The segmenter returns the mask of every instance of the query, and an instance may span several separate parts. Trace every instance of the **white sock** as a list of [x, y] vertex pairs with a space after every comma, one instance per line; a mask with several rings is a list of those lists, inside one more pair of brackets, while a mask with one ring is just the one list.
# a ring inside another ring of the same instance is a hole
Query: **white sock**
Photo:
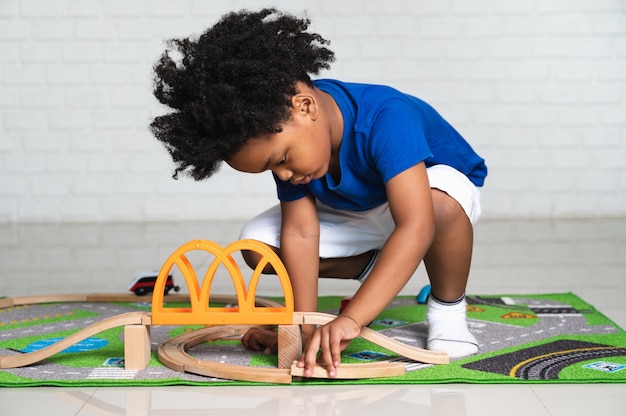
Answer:
[[453, 303], [444, 303], [437, 300], [431, 295], [427, 303], [428, 307], [427, 320], [429, 328], [427, 348], [434, 351], [442, 351], [447, 353], [450, 358], [459, 358], [471, 355], [478, 352], [478, 343], [475, 337], [469, 331], [466, 318], [466, 308], [467, 304], [464, 296], [459, 300]]

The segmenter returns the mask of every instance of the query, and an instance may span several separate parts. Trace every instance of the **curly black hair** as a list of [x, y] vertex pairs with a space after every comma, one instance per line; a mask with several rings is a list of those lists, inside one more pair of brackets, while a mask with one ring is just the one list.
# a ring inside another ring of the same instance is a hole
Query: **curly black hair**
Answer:
[[277, 133], [290, 116], [291, 98], [297, 93], [295, 84], [299, 81], [312, 85], [310, 75], [329, 68], [335, 54], [325, 46], [330, 43], [318, 34], [306, 32], [310, 23], [309, 18], [298, 18], [272, 8], [268, 8], [255, 12], [243, 10], [225, 15], [213, 26], [197, 38], [170, 39], [167, 43], [167, 48], [154, 67], [154, 96], [173, 111], [154, 118], [149, 127], [157, 139], [163, 143], [176, 165], [173, 177], [177, 179], [179, 173], [187, 173], [196, 180], [208, 178], [219, 169], [221, 162], [231, 157], [251, 138]]

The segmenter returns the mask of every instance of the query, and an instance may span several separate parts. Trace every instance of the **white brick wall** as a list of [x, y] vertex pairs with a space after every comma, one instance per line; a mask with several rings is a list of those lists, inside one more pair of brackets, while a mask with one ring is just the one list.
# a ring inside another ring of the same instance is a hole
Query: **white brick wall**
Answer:
[[[471, 0], [324, 0], [274, 1], [275, 6], [297, 13], [307, 9], [315, 30], [331, 40], [338, 60], [326, 75], [346, 80], [389, 84], [414, 94], [435, 105], [487, 160], [491, 172], [483, 192], [485, 217], [626, 215], [626, 2], [618, 0], [557, 0], [535, 1]], [[151, 66], [163, 49], [163, 40], [201, 32], [225, 12], [246, 7], [258, 9], [259, 1], [49, 0], [0, 0], [0, 222], [27, 221], [71, 221], [244, 219], [275, 203], [273, 184], [269, 175], [244, 175], [225, 167], [217, 176], [199, 184], [187, 179], [172, 181], [170, 158], [146, 129], [151, 117], [161, 112], [151, 95]]]

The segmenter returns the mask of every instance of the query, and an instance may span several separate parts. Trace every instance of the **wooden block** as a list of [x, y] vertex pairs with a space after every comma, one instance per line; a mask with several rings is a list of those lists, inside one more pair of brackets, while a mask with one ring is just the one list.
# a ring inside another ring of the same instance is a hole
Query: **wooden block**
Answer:
[[145, 325], [125, 325], [124, 330], [125, 370], [141, 370], [146, 369], [151, 357], [151, 348], [149, 327]]
[[[336, 370], [336, 379], [351, 379], [374, 378], [391, 377], [404, 375], [405, 371], [405, 366], [401, 363], [377, 362], [372, 363], [354, 364], [340, 364]], [[316, 363], [311, 378], [328, 378], [326, 368]], [[291, 368], [291, 376], [304, 377], [304, 368], [297, 367], [297, 362], [293, 362]]]
[[301, 332], [298, 325], [278, 325], [278, 368], [283, 369], [287, 369], [291, 368], [293, 361], [298, 360], [302, 353], [302, 345]]
[[0, 298], [0, 309], [10, 308], [14, 306], [14, 302], [12, 298]]

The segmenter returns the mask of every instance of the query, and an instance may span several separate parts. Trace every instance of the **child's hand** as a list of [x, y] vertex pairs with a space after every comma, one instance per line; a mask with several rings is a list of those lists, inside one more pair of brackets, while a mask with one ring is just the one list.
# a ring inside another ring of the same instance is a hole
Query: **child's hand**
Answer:
[[241, 339], [241, 341], [245, 348], [257, 351], [262, 351], [266, 354], [278, 353], [278, 335], [275, 331], [254, 327], [246, 332]]
[[305, 369], [304, 376], [308, 377], [312, 376], [318, 353], [321, 348], [320, 362], [325, 364], [329, 378], [336, 378], [336, 370], [340, 363], [340, 353], [347, 347], [351, 340], [355, 338], [359, 335], [361, 328], [354, 320], [346, 316], [340, 316], [327, 324], [315, 330], [310, 340], [305, 348], [297, 366]]

